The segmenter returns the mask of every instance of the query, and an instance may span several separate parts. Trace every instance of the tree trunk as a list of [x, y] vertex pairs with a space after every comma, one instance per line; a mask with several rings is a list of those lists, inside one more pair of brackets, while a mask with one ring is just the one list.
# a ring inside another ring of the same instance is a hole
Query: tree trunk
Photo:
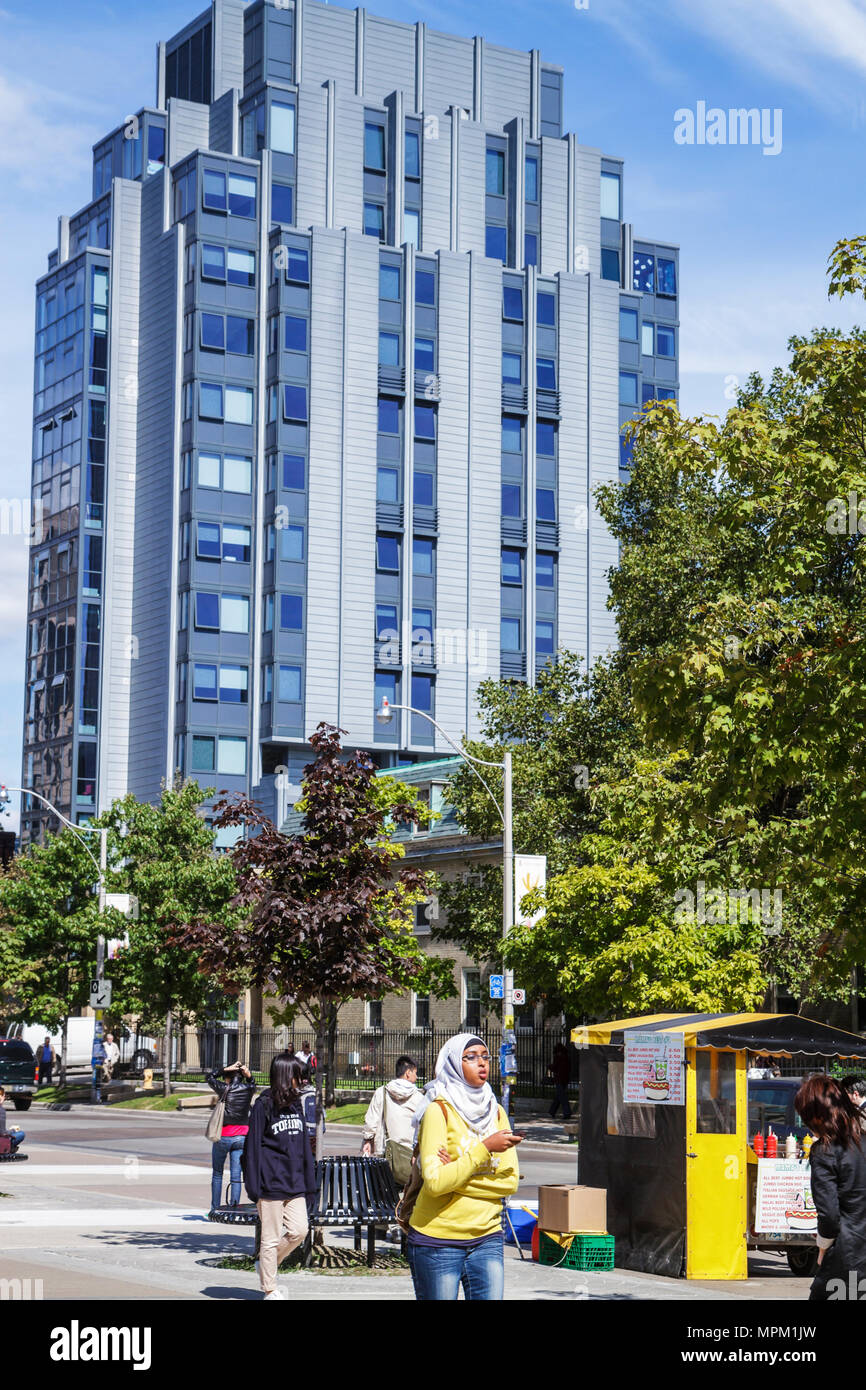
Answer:
[[173, 1015], [171, 1009], [166, 1012], [165, 1028], [163, 1078], [163, 1096], [167, 1097], [171, 1095], [171, 1072], [173, 1029]]
[[316, 1101], [316, 1161], [323, 1159], [324, 1134], [324, 1120], [323, 1073], [326, 1043], [326, 1008], [321, 1004], [316, 1014], [316, 1053], [317, 1063], [315, 1075]]
[[59, 1086], [61, 1089], [65, 1088], [66, 1082], [67, 1060], [67, 1036], [68, 1014], [65, 1014], [63, 1021], [61, 1033], [61, 1054], [59, 1076]]
[[330, 1004], [327, 1013], [327, 1060], [326, 1083], [326, 1106], [333, 1107], [336, 1103], [336, 1064], [338, 1008], [336, 1004]]

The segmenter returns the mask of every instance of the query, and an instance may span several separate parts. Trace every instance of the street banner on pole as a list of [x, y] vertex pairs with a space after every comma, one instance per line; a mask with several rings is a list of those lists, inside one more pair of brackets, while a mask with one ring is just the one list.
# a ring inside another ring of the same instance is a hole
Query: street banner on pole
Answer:
[[514, 856], [514, 884], [515, 922], [531, 926], [535, 925], [543, 915], [543, 909], [532, 914], [521, 909], [521, 902], [524, 896], [535, 889], [544, 889], [546, 885], [546, 876], [547, 860], [545, 855], [525, 855], [519, 854]]

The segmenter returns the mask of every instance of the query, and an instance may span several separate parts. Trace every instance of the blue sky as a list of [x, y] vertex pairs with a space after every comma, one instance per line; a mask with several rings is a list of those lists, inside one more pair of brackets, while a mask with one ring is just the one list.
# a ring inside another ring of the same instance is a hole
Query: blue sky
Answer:
[[[864, 232], [863, 150], [866, 126], [866, 0], [589, 0], [584, 9], [570, 0], [501, 0], [497, 5], [379, 1], [369, 11], [522, 49], [535, 48], [565, 69], [565, 124], [583, 142], [625, 159], [625, 214], [638, 235], [681, 244], [681, 407], [685, 413], [724, 413], [732, 380], [785, 361], [788, 335], [828, 322], [847, 328], [857, 317], [856, 307], [826, 303], [824, 267], [835, 240]], [[90, 146], [131, 111], [154, 101], [154, 48], [205, 7], [194, 0], [148, 0], [146, 6], [71, 0], [0, 0], [0, 285], [4, 330], [0, 338], [0, 498], [29, 496], [34, 280], [45, 271], [59, 213], [73, 214], [90, 199]], [[0, 781], [19, 782], [26, 602], [26, 546], [22, 538], [0, 535]], [[759, 146], [679, 145], [674, 141], [675, 111], [710, 106], [782, 109], [782, 150], [766, 157]]]

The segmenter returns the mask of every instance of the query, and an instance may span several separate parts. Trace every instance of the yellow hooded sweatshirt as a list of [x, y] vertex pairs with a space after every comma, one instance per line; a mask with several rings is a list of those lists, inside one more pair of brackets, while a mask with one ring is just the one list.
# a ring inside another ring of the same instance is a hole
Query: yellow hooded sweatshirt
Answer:
[[[419, 1153], [423, 1183], [410, 1218], [410, 1227], [428, 1236], [445, 1241], [463, 1241], [493, 1235], [502, 1228], [501, 1201], [517, 1191], [519, 1172], [516, 1147], [494, 1156], [446, 1100], [447, 1121], [439, 1102], [430, 1104], [420, 1124]], [[511, 1129], [501, 1105], [498, 1110], [498, 1129]], [[440, 1147], [446, 1148], [453, 1161], [444, 1164], [438, 1154]]]

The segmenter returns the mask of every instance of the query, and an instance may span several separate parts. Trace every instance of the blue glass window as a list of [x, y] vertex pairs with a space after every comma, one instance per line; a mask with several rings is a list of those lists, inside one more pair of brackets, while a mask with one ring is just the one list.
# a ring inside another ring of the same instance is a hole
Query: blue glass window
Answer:
[[523, 322], [523, 293], [521, 287], [505, 285], [503, 289], [503, 317], [508, 320]]
[[415, 337], [415, 369], [420, 371], [431, 372], [435, 371], [434, 362], [434, 342], [431, 340]]
[[203, 207], [208, 210], [225, 212], [227, 208], [226, 185], [226, 177], [224, 173], [205, 169], [203, 176]]
[[193, 700], [217, 701], [217, 667], [213, 665], [195, 664], [193, 674]]
[[502, 378], [503, 382], [508, 383], [520, 384], [522, 379], [522, 364], [520, 354], [503, 352], [502, 357]]
[[540, 588], [553, 588], [555, 584], [555, 558], [553, 554], [542, 552], [536, 552], [536, 585]]
[[505, 264], [507, 257], [507, 229], [503, 226], [487, 224], [485, 238], [485, 257], [498, 260]]
[[413, 641], [425, 641], [429, 642], [432, 638], [433, 626], [433, 614], [431, 609], [420, 607], [412, 607], [412, 619]]
[[218, 631], [220, 626], [220, 610], [219, 595], [211, 593], [204, 593], [198, 592], [195, 597], [195, 626], [197, 630], [207, 630]]
[[229, 210], [232, 215], [250, 219], [256, 219], [256, 179], [247, 176], [231, 173], [228, 180], [229, 190]]
[[676, 266], [674, 260], [659, 257], [657, 262], [658, 268], [658, 285], [657, 294], [672, 297], [677, 295]]
[[537, 358], [536, 364], [537, 372], [537, 386], [539, 389], [556, 390], [556, 367], [554, 359], [541, 358]]
[[656, 348], [658, 356], [668, 357], [670, 358], [675, 356], [675, 333], [673, 329], [658, 324], [656, 331]]
[[619, 336], [621, 340], [630, 341], [637, 341], [638, 335], [638, 315], [636, 310], [629, 308], [619, 308]]
[[229, 247], [227, 254], [227, 283], [236, 285], [250, 287], [255, 285], [255, 253], [243, 249]]
[[284, 419], [305, 422], [307, 418], [307, 392], [306, 387], [285, 384], [283, 388], [284, 394]]
[[279, 529], [279, 544], [280, 560], [294, 562], [304, 561], [304, 527], [291, 525]]
[[378, 432], [393, 434], [399, 434], [400, 425], [399, 420], [399, 403], [395, 398], [380, 397], [378, 401]]
[[556, 509], [555, 492], [548, 488], [536, 488], [536, 512], [538, 520], [554, 522], [556, 518]]
[[225, 351], [225, 321], [221, 315], [202, 313], [201, 318], [201, 346], [205, 349], [217, 351]]
[[219, 682], [219, 698], [222, 703], [237, 704], [246, 704], [248, 700], [248, 671], [246, 667], [237, 665], [224, 665], [220, 667]]
[[666, 388], [658, 387], [656, 393], [657, 399], [661, 401], [668, 400], [676, 400], [676, 391], [671, 388]]
[[432, 714], [433, 708], [433, 694], [434, 682], [431, 676], [412, 674], [412, 689], [411, 703], [414, 709]]
[[383, 242], [385, 237], [384, 208], [378, 204], [364, 202], [364, 234], [374, 236]]
[[502, 584], [517, 585], [522, 584], [522, 566], [523, 558], [520, 550], [503, 548], [501, 554], [501, 580]]
[[416, 438], [431, 440], [435, 439], [436, 417], [436, 407], [416, 403], [414, 407], [414, 433]]
[[521, 651], [521, 626], [520, 619], [514, 618], [502, 618], [501, 623], [500, 648], [503, 653], [515, 653]]
[[625, 438], [622, 434], [620, 437], [620, 463], [621, 477], [623, 472], [630, 470], [632, 462], [632, 458], [634, 447], [634, 440]]
[[434, 478], [431, 473], [423, 472], [416, 472], [414, 476], [414, 501], [417, 505], [430, 507], [434, 506]]
[[621, 182], [619, 176], [612, 173], [602, 172], [601, 177], [600, 202], [600, 217], [619, 221], [621, 217]]
[[285, 328], [284, 345], [286, 350], [302, 352], [307, 351], [307, 319], [290, 316], [285, 319]]
[[280, 627], [287, 630], [300, 631], [303, 626], [303, 599], [301, 595], [281, 594], [280, 599]]
[[542, 621], [536, 621], [536, 654], [542, 656], [554, 655], [554, 626], [552, 622]]
[[619, 251], [611, 248], [602, 248], [601, 253], [601, 270], [602, 278], [616, 282], [620, 282], [620, 264]]
[[400, 342], [399, 335], [386, 332], [379, 332], [379, 353], [378, 360], [380, 365], [391, 366], [398, 366], [400, 355]]
[[377, 470], [377, 501], [385, 503], [397, 503], [399, 499], [399, 474], [396, 469], [379, 466]]
[[272, 221], [291, 226], [294, 221], [293, 196], [293, 188], [289, 185], [272, 182], [271, 213]]
[[420, 178], [420, 144], [418, 132], [408, 131], [405, 134], [405, 177], [410, 178]]
[[400, 267], [384, 264], [379, 267], [379, 297], [385, 300], [394, 301], [400, 301], [400, 284], [401, 274]]
[[538, 238], [536, 234], [527, 232], [524, 236], [524, 262], [526, 266], [537, 266], [538, 262]]
[[202, 243], [202, 278], [217, 281], [226, 281], [226, 250], [223, 246]]
[[[395, 673], [377, 671], [375, 675], [374, 696], [374, 704], [377, 711], [381, 706], [384, 699], [391, 705], [398, 703], [398, 677]], [[395, 719], [388, 727], [393, 737], [397, 737], [399, 725]]]
[[435, 304], [435, 275], [431, 272], [418, 269], [415, 276], [415, 295], [416, 303], [431, 306]]
[[641, 398], [642, 404], [655, 400], [655, 388], [653, 383], [644, 381], [641, 388]]
[[555, 318], [556, 298], [554, 294], [539, 292], [537, 296], [537, 321], [539, 325], [550, 326], [555, 326]]
[[385, 132], [384, 127], [378, 124], [367, 122], [364, 128], [364, 163], [366, 168], [376, 171], [385, 171]]
[[522, 490], [519, 484], [501, 484], [501, 513], [504, 518], [520, 518], [522, 514]]
[[223, 392], [220, 386], [202, 383], [200, 387], [200, 417], [205, 419], [222, 420], [223, 416]]
[[496, 195], [504, 195], [505, 189], [505, 152], [488, 148], [486, 152], [486, 193]]
[[289, 244], [285, 249], [287, 253], [286, 279], [291, 282], [302, 283], [309, 283], [309, 254], [307, 249]]
[[242, 563], [249, 563], [251, 550], [251, 535], [249, 527], [225, 521], [222, 527], [222, 558], [226, 561]]
[[298, 703], [301, 699], [301, 668], [293, 666], [280, 666], [278, 678], [278, 700], [290, 703]]
[[434, 548], [433, 541], [428, 539], [415, 537], [413, 541], [413, 574], [417, 576], [433, 576], [433, 558]]
[[399, 541], [396, 536], [386, 535], [377, 535], [377, 570], [387, 572], [399, 572]]
[[255, 322], [251, 319], [229, 315], [226, 319], [226, 348], [227, 352], [251, 357], [254, 353], [254, 338]]
[[305, 460], [303, 456], [288, 454], [283, 454], [283, 474], [282, 485], [284, 489], [303, 490], [305, 486]]
[[376, 604], [376, 641], [381, 642], [395, 641], [399, 636], [397, 613], [397, 605], [381, 604]]
[[551, 421], [536, 420], [536, 454], [548, 457], [554, 457], [556, 450], [556, 425]]
[[633, 290], [654, 294], [655, 258], [651, 255], [635, 251], [633, 258]]
[[525, 197], [527, 202], [538, 202], [538, 161], [536, 157], [527, 156], [525, 160]]
[[502, 417], [502, 429], [501, 446], [503, 451], [508, 452], [522, 453], [522, 432], [523, 426], [520, 417], [506, 415]]
[[192, 735], [192, 771], [213, 771], [215, 755], [215, 738]]
[[636, 374], [627, 372], [619, 372], [619, 403], [625, 405], [637, 405], [637, 378]]
[[219, 560], [221, 556], [220, 543], [220, 528], [218, 524], [199, 521], [197, 525], [197, 539], [196, 554], [199, 559]]

